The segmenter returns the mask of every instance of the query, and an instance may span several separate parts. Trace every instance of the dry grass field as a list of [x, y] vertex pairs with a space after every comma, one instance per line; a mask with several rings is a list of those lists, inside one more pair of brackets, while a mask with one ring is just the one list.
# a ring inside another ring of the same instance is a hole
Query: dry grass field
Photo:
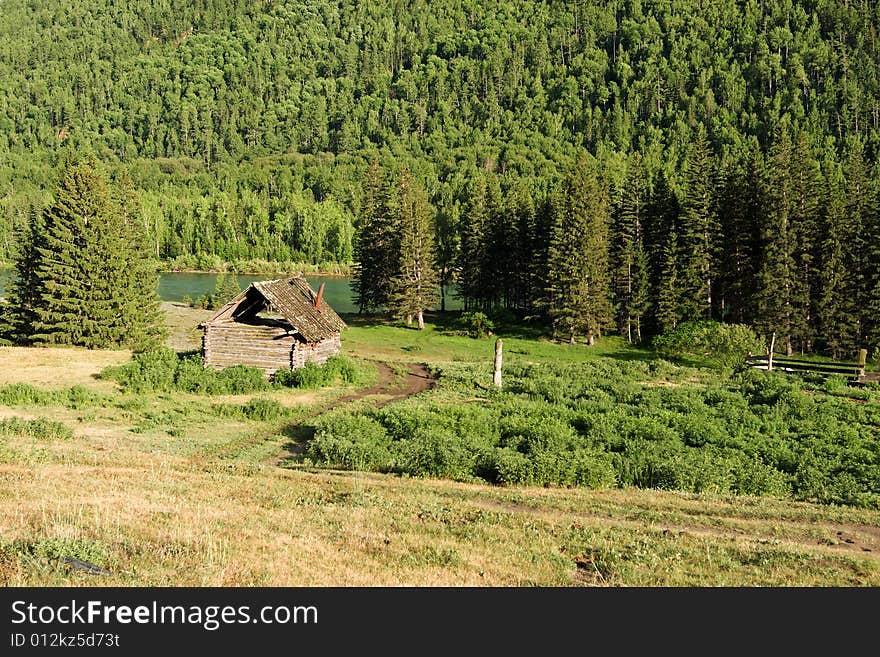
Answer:
[[[264, 393], [290, 410], [281, 420], [255, 421], [228, 411], [253, 396], [210, 397], [181, 394], [129, 395], [94, 377], [103, 367], [126, 360], [126, 353], [59, 349], [18, 349], [0, 348], [0, 385], [26, 382], [43, 391], [81, 386], [94, 394], [62, 394], [41, 403], [8, 401], [0, 406], [0, 418], [47, 419], [71, 427], [72, 437], [0, 435], [0, 585], [143, 586], [349, 586], [353, 585], [524, 586], [880, 586], [880, 512], [761, 498], [725, 497], [644, 490], [501, 487], [276, 465], [302, 425], [337, 400], [359, 405], [390, 398], [378, 391], [354, 400], [351, 388], [301, 392], [294, 389]], [[175, 333], [182, 344], [197, 317], [178, 320]], [[363, 350], [370, 334], [354, 330], [351, 342]], [[98, 567], [100, 574], [77, 569], [72, 558]], [[386, 341], [376, 351], [392, 351]]]
[[130, 351], [94, 351], [78, 348], [51, 347], [35, 348], [0, 346], [0, 385], [16, 383], [28, 383], [51, 388], [60, 388], [78, 385], [84, 385], [107, 390], [113, 389], [113, 385], [96, 379], [97, 374], [106, 367], [126, 362], [130, 357]]

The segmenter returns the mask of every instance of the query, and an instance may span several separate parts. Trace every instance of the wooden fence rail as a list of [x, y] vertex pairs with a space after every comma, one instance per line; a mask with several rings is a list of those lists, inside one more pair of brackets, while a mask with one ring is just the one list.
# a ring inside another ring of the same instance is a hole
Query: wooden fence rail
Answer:
[[822, 375], [842, 375], [854, 380], [858, 380], [865, 376], [867, 351], [861, 349], [858, 362], [826, 361], [815, 361], [779, 356], [775, 354], [757, 355], [746, 356], [746, 364], [754, 368], [787, 372], [805, 372]]

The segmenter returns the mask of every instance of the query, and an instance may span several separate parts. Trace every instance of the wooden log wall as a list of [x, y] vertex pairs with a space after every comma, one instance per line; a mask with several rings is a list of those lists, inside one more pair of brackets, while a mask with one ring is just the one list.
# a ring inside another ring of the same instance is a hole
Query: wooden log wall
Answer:
[[311, 361], [319, 364], [323, 364], [330, 357], [338, 353], [341, 347], [341, 341], [339, 333], [316, 343], [299, 343], [295, 346], [291, 356], [290, 363], [291, 368], [295, 369], [303, 366], [306, 362]]
[[308, 360], [322, 365], [330, 356], [340, 353], [341, 341], [339, 333], [316, 343], [302, 343], [280, 327], [251, 325], [238, 322], [221, 322], [206, 326], [203, 336], [203, 356], [205, 366], [220, 369], [237, 365], [245, 365], [262, 369], [267, 377], [280, 369], [295, 368], [302, 367]]
[[206, 326], [203, 338], [203, 354], [205, 366], [219, 369], [236, 365], [246, 365], [262, 369], [268, 375], [280, 369], [289, 367], [291, 362], [291, 354], [298, 342], [292, 335], [288, 335], [284, 329], [276, 327], [250, 325], [236, 322], [226, 322]]

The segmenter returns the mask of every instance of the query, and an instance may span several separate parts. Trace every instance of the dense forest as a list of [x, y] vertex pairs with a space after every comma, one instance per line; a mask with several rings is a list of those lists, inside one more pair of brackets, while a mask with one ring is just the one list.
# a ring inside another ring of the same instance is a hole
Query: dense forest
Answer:
[[[470, 309], [502, 308], [547, 316], [562, 333], [598, 334], [613, 329], [634, 340], [687, 319], [710, 318], [751, 324], [764, 334], [776, 330], [785, 350], [851, 355], [853, 348], [880, 344], [880, 225], [877, 184], [880, 141], [880, 6], [867, 0], [593, 0], [581, 2], [289, 2], [87, 0], [76, 3], [6, 0], [0, 38], [0, 259], [11, 259], [30, 216], [49, 204], [65, 152], [92, 152], [109, 167], [125, 171], [136, 190], [152, 256], [191, 265], [247, 259], [350, 263], [357, 252], [366, 173], [373, 161], [389, 172], [407, 167], [433, 207], [436, 267], [442, 280], [456, 280]], [[574, 314], [559, 300], [574, 298], [581, 305]]]

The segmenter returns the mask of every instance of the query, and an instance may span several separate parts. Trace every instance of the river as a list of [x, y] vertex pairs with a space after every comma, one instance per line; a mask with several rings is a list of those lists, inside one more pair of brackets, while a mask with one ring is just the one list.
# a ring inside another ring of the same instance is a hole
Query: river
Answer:
[[[187, 273], [169, 272], [160, 274], [158, 290], [161, 301], [181, 302], [186, 295], [192, 300], [215, 288], [218, 275], [213, 273]], [[354, 302], [350, 278], [340, 277], [327, 277], [307, 275], [306, 279], [316, 291], [323, 282], [325, 286], [324, 297], [337, 312], [346, 313], [354, 312], [358, 310]], [[239, 286], [243, 289], [253, 281], [265, 280], [272, 277], [271, 275], [242, 275], [237, 276]], [[460, 310], [462, 306], [461, 301], [452, 296], [452, 290], [447, 291], [446, 306], [448, 310]], [[1, 297], [11, 276], [11, 270], [0, 270], [0, 295]]]

